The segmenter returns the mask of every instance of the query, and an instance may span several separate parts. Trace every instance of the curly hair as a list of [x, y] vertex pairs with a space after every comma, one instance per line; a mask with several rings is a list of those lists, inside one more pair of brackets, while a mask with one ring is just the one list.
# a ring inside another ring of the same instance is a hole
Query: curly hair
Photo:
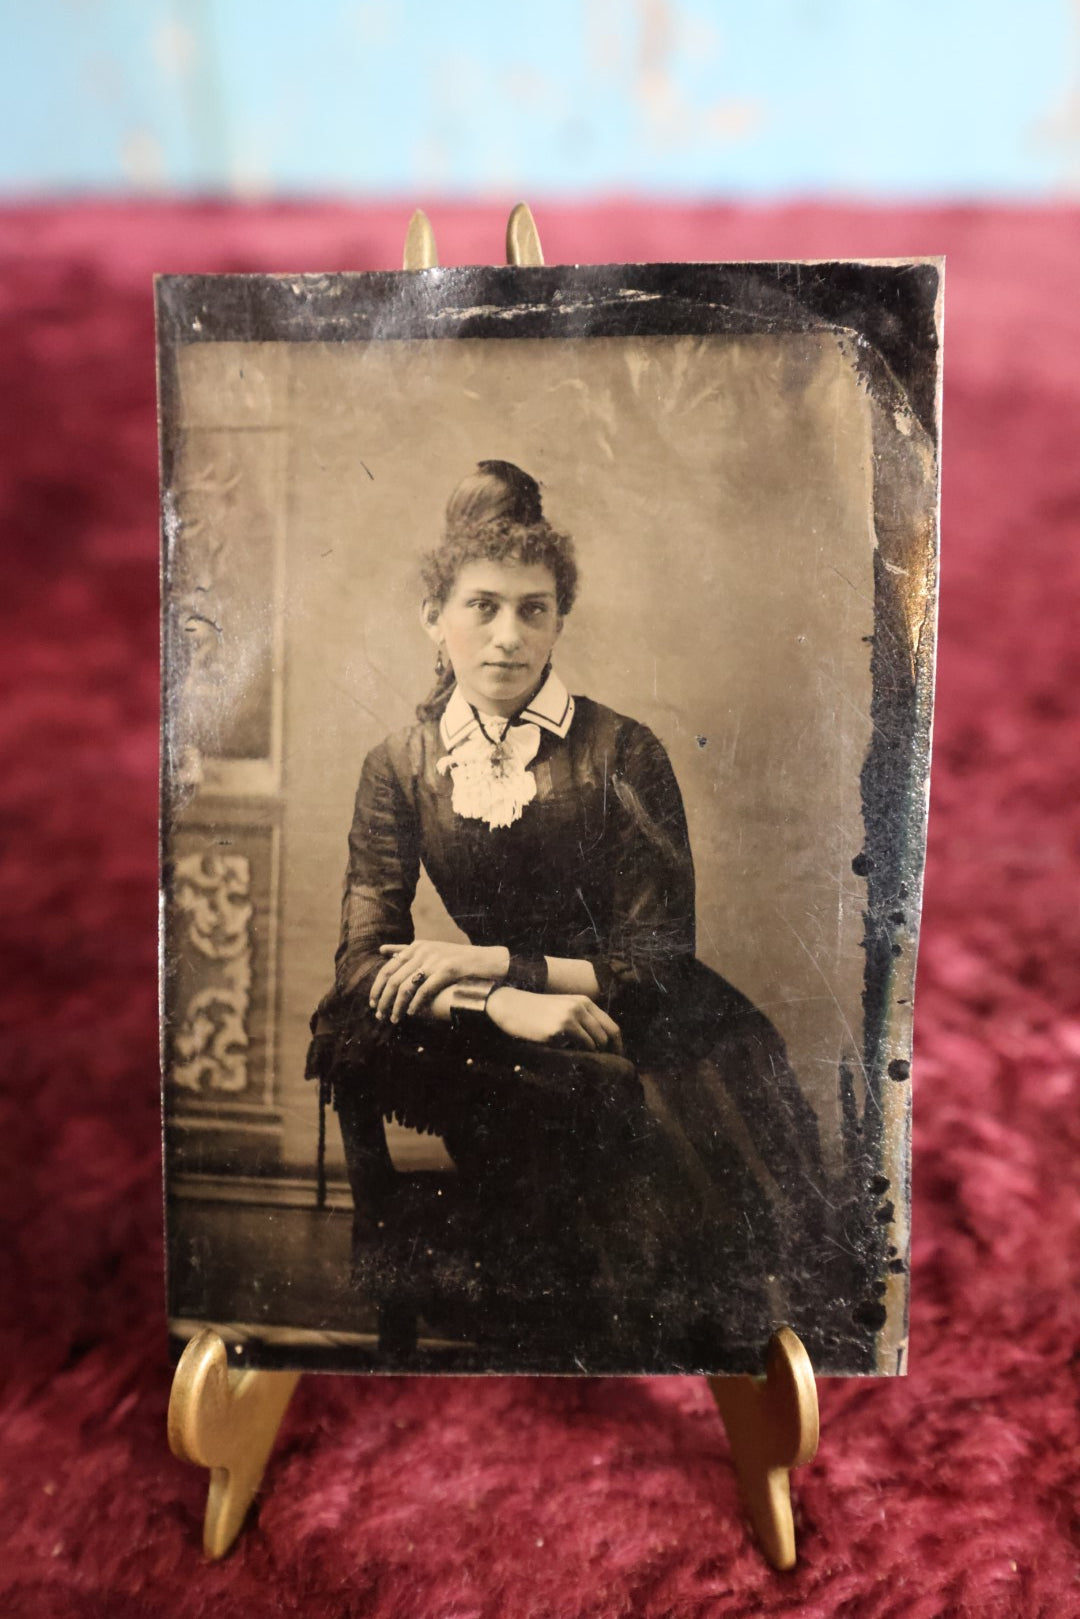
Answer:
[[577, 594], [578, 574], [572, 541], [569, 536], [554, 529], [545, 519], [526, 524], [498, 518], [480, 525], [457, 525], [447, 528], [439, 545], [423, 557], [421, 564], [421, 577], [426, 598], [439, 608], [446, 603], [462, 566], [473, 561], [515, 562], [524, 566], [542, 565], [549, 569], [554, 579], [558, 614], [563, 617], [570, 611]]
[[446, 525], [440, 543], [421, 559], [421, 577], [426, 597], [436, 608], [445, 605], [463, 565], [479, 560], [546, 566], [555, 581], [557, 610], [562, 617], [569, 612], [577, 595], [578, 573], [572, 538], [556, 530], [543, 516], [540, 489], [535, 479], [510, 462], [484, 460], [454, 491], [447, 506]]

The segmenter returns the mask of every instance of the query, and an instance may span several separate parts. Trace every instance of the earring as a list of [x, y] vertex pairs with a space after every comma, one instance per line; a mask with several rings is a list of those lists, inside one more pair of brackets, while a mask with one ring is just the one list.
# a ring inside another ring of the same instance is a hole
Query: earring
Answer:
[[440, 644], [437, 649], [437, 653], [435, 667], [435, 671], [437, 678], [441, 679], [444, 675], [446, 671], [446, 664], [442, 645]]

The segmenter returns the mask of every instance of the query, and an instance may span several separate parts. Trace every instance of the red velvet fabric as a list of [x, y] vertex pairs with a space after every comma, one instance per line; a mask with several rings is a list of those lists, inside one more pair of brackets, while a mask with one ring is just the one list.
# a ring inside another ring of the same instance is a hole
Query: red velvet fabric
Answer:
[[[198, 1550], [206, 1478], [167, 1453], [155, 1011], [156, 513], [151, 271], [393, 267], [408, 208], [85, 206], [0, 213], [3, 601], [0, 792], [6, 836], [0, 879], [3, 1039], [0, 1199], [4, 1223], [0, 1610], [13, 1619], [278, 1614], [471, 1619], [782, 1614], [821, 1616], [1063, 1615], [1080, 1611], [1075, 1538], [1079, 1427], [1076, 1406], [1080, 1016], [1078, 857], [1080, 834], [1080, 302], [1080, 211], [652, 208], [630, 205], [537, 211], [549, 261], [949, 253], [940, 683], [929, 864], [917, 1019], [914, 1298], [909, 1379], [823, 1384], [821, 1453], [796, 1479], [801, 1565], [786, 1577], [764, 1567], [740, 1514], [721, 1429], [702, 1381], [305, 1379], [287, 1419], [256, 1514], [229, 1560], [209, 1567]], [[443, 207], [433, 213], [444, 263], [497, 259], [504, 213]]]

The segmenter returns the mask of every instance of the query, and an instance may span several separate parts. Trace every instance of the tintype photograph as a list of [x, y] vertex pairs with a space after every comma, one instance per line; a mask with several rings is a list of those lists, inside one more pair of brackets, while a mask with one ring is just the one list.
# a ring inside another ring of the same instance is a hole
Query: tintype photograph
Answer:
[[162, 1027], [169, 1325], [175, 1353], [200, 1325], [215, 1327], [236, 1364], [366, 1371], [633, 1373], [761, 1371], [771, 1331], [793, 1326], [819, 1373], [900, 1373], [906, 1357], [912, 1003], [924, 849], [936, 600], [941, 264], [924, 262], [504, 268], [319, 276], [164, 277], [158, 283], [163, 532]]

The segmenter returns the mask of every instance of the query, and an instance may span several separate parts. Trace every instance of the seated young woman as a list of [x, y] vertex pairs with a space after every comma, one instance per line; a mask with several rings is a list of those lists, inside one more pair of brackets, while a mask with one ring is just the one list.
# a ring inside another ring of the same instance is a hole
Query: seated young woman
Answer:
[[[355, 1206], [353, 1259], [356, 1282], [376, 1295], [403, 1291], [431, 1316], [442, 1307], [501, 1364], [671, 1369], [756, 1361], [773, 1323], [789, 1314], [782, 1275], [799, 1269], [798, 1246], [815, 1219], [821, 1176], [816, 1119], [800, 1091], [775, 1028], [735, 988], [695, 958], [695, 877], [682, 799], [664, 747], [646, 726], [564, 686], [551, 661], [579, 584], [572, 542], [545, 519], [538, 483], [514, 464], [485, 460], [451, 494], [441, 543], [423, 559], [422, 626], [437, 648], [437, 681], [413, 725], [386, 738], [363, 762], [351, 830], [335, 983], [315, 1017], [310, 1069], [333, 1092]], [[411, 1212], [386, 1151], [382, 1120], [391, 1118], [442, 1134], [459, 1173], [433, 1229]], [[415, 937], [411, 911], [421, 865], [468, 943]]]

